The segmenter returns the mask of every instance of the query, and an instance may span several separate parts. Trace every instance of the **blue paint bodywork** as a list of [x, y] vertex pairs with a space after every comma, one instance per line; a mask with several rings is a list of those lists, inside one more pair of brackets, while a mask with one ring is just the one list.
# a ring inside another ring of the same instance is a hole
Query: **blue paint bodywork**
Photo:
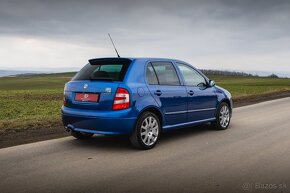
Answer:
[[[199, 72], [199, 71], [190, 65], [182, 61], [170, 59], [138, 58], [130, 58], [131, 62], [123, 81], [70, 81], [65, 86], [65, 90], [66, 106], [62, 106], [62, 117], [64, 126], [76, 131], [100, 134], [129, 134], [133, 132], [137, 120], [140, 114], [147, 110], [154, 111], [159, 117], [161, 121], [163, 131], [209, 122], [215, 121], [216, 112], [221, 102], [227, 102], [232, 110], [232, 103], [231, 94], [223, 88], [217, 86], [211, 87], [196, 87], [184, 86], [183, 76], [176, 65], [177, 62], [188, 65]], [[177, 86], [151, 85], [147, 84], [146, 75], [146, 67], [149, 62], [157, 62], [162, 61], [171, 62], [174, 66], [179, 78], [181, 85]], [[128, 90], [130, 94], [130, 108], [123, 110], [112, 110], [115, 93], [118, 87], [124, 88]], [[100, 93], [100, 98], [98, 103], [86, 102], [78, 102], [74, 100], [75, 92], [84, 92], [84, 83], [89, 85], [87, 92]], [[158, 96], [153, 93], [157, 90], [161, 90], [162, 95]], [[192, 95], [187, 94], [191, 89], [195, 93]], [[111, 92], [107, 93], [105, 88], [111, 88]], [[200, 72], [200, 73], [209, 83], [209, 79]]]

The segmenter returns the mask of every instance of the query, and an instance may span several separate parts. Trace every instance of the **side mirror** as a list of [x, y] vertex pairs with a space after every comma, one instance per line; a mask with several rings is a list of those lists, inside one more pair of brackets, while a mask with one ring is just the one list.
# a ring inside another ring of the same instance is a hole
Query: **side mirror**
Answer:
[[209, 80], [209, 87], [214, 87], [216, 85], [215, 81], [211, 80]]

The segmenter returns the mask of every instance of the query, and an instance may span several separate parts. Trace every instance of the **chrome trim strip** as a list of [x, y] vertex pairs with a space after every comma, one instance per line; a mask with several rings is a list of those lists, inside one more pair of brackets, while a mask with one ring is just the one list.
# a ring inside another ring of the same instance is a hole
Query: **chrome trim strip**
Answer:
[[196, 112], [205, 111], [216, 110], [216, 108], [207, 108], [205, 109], [201, 109], [193, 110], [183, 111], [169, 112], [165, 113], [165, 115], [180, 114], [185, 113]]
[[205, 111], [216, 110], [216, 108], [205, 108], [207, 109], [202, 109], [192, 110], [188, 110], [188, 112], [196, 112]]
[[187, 113], [187, 111], [177, 111], [175, 112], [169, 112], [165, 113], [165, 115], [178, 114]]
[[215, 118], [208, 118], [210, 119], [206, 119], [195, 121], [184, 123], [173, 125], [164, 126], [163, 129], [166, 129], [175, 127], [188, 125], [197, 123], [206, 122], [213, 121], [217, 119]]

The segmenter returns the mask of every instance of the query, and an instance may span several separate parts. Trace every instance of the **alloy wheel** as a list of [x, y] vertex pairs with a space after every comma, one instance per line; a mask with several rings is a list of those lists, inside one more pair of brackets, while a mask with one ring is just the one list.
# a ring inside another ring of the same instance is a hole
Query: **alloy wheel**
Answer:
[[219, 118], [219, 119], [221, 127], [225, 128], [229, 125], [230, 119], [230, 111], [228, 107], [229, 106], [224, 105], [224, 107], [223, 105], [220, 111]]
[[156, 141], [158, 137], [159, 133], [159, 125], [156, 119], [152, 116], [147, 116], [143, 121], [141, 125], [141, 131], [140, 129], [141, 135], [141, 139], [144, 144], [148, 146], [149, 146], [153, 145]]

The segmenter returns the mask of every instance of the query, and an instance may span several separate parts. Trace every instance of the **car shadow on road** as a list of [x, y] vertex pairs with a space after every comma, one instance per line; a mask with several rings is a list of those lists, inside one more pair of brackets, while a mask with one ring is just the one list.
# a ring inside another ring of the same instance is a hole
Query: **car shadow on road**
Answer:
[[[103, 135], [94, 135], [91, 139], [83, 140], [78, 140], [74, 139], [68, 142], [73, 146], [78, 147], [91, 148], [101, 150], [113, 150], [111, 151], [118, 150], [122, 150], [126, 151], [131, 150], [133, 151], [137, 149], [132, 147], [128, 138], [128, 135], [112, 135], [114, 136], [108, 135], [109, 136]], [[186, 137], [195, 136], [205, 133], [213, 131], [212, 127], [209, 125], [202, 125], [200, 126], [196, 126], [178, 129], [167, 132], [162, 133], [159, 143], [165, 144], [169, 143], [173, 143], [176, 141], [181, 140]]]
[[127, 151], [131, 149], [134, 149], [130, 146], [130, 142], [127, 136], [128, 135], [94, 135], [92, 138], [83, 140], [80, 140], [72, 138], [72, 140], [68, 142], [75, 147], [80, 148], [103, 150], [108, 151], [112, 150], [113, 151], [117, 150], [119, 151], [123, 151], [121, 150]]
[[182, 140], [182, 138], [189, 137], [191, 137], [214, 131], [212, 127], [208, 124], [203, 124], [205, 125], [194, 126], [177, 129], [162, 133], [162, 137], [160, 138], [160, 142], [163, 143], [169, 143], [172, 141], [178, 140]]

